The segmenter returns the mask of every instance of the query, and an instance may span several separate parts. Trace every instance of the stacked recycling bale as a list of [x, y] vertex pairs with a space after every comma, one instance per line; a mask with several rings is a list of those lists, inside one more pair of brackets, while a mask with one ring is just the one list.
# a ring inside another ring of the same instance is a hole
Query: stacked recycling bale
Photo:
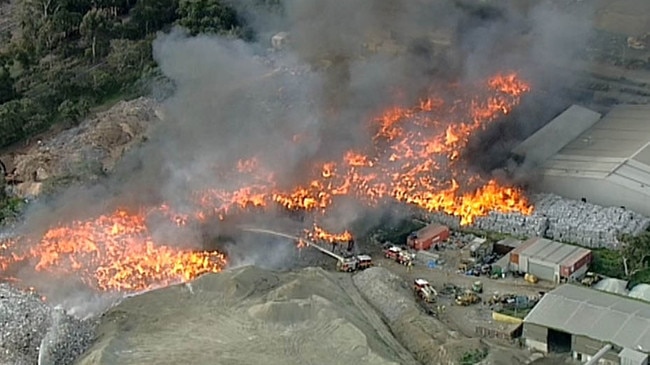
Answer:
[[486, 231], [493, 231], [508, 234], [514, 236], [523, 237], [540, 236], [544, 234], [548, 228], [548, 219], [542, 215], [536, 214], [527, 216], [517, 213], [505, 214], [496, 212], [492, 212], [487, 216], [478, 218], [473, 225], [475, 228]]
[[[485, 231], [498, 232], [521, 237], [542, 236], [556, 241], [574, 243], [589, 247], [607, 247], [614, 248], [618, 246], [620, 237], [625, 234], [638, 235], [650, 226], [650, 219], [637, 213], [618, 207], [603, 207], [588, 203], [563, 198], [553, 194], [538, 194], [530, 198], [535, 207], [534, 212], [528, 216], [517, 213], [505, 213], [493, 212], [486, 216], [477, 218], [470, 227]], [[461, 227], [460, 218], [440, 213], [432, 213], [427, 217], [431, 220], [457, 229]]]
[[620, 236], [624, 234], [637, 235], [646, 229], [650, 224], [650, 219], [637, 213], [618, 207], [603, 207], [588, 203], [565, 199], [556, 195], [548, 194], [535, 196], [535, 206], [537, 214], [544, 214], [548, 219], [549, 224], [545, 236], [551, 239], [564, 242], [571, 242], [590, 247], [614, 247], [618, 245]]

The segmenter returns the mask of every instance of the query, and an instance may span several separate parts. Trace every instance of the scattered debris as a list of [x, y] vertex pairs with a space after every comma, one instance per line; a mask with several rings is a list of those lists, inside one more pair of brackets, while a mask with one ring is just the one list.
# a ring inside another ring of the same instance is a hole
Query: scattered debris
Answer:
[[0, 364], [27, 365], [38, 364], [66, 365], [71, 363], [86, 350], [94, 336], [94, 324], [89, 321], [83, 321], [73, 318], [57, 308], [51, 308], [36, 294], [19, 290], [6, 284], [0, 284]]

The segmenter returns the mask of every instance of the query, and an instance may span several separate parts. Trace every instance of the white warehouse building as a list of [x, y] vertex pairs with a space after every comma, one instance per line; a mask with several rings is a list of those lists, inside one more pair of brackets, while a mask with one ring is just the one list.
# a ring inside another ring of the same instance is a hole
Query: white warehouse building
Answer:
[[604, 206], [620, 206], [650, 217], [650, 105], [620, 105], [613, 108], [608, 114], [601, 118], [599, 113], [574, 105], [536, 132], [512, 151], [527, 163], [538, 166], [540, 177], [535, 188], [540, 191], [554, 193], [571, 199], [582, 200]]

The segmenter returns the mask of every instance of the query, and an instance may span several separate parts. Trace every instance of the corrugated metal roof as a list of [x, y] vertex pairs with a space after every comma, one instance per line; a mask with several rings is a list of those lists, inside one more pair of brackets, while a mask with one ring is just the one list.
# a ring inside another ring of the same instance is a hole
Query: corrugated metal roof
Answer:
[[605, 116], [556, 153], [562, 155], [621, 158], [630, 158], [646, 145], [650, 139], [650, 106], [644, 105], [620, 105], [615, 107]]
[[602, 179], [606, 177], [618, 168], [626, 159], [618, 159], [595, 157], [589, 157], [573, 155], [556, 155], [545, 162], [544, 167], [544, 174], [555, 176], [574, 176], [578, 177]]
[[603, 342], [612, 343], [619, 346], [637, 349], [641, 348], [644, 352], [650, 352], [650, 304], [630, 298], [571, 284], [565, 284], [544, 295], [540, 301], [526, 317], [523, 323], [530, 323], [570, 333], [587, 337]]
[[633, 159], [638, 162], [647, 166], [650, 166], [650, 143], [649, 143], [636, 154]]
[[632, 288], [633, 289], [629, 292], [629, 296], [633, 298], [650, 302], [650, 285], [646, 284], [639, 284]]
[[497, 242], [497, 244], [509, 247], [516, 247], [520, 246], [523, 242], [523, 241], [512, 237], [508, 237]]
[[594, 289], [608, 292], [621, 295], [627, 295], [628, 293], [626, 288], [628, 283], [627, 281], [613, 278], [606, 278], [596, 283], [593, 287]]
[[432, 223], [422, 228], [416, 232], [415, 233], [418, 238], [425, 238], [435, 236], [441, 233], [449, 230], [449, 228], [443, 225], [435, 223]]
[[546, 263], [569, 266], [577, 260], [577, 258], [589, 254], [590, 250], [580, 247], [565, 244], [553, 241], [545, 238], [534, 237], [524, 242], [521, 246], [514, 249], [511, 253], [516, 253], [522, 256], [535, 259]]
[[607, 115], [545, 162], [542, 174], [548, 176], [568, 177], [598, 179], [606, 179], [610, 182], [645, 195], [650, 196], [650, 105], [621, 105], [616, 107]]
[[513, 153], [521, 156], [525, 156], [527, 160], [538, 163], [546, 160], [559, 151], [568, 143], [593, 125], [600, 119], [601, 115], [596, 112], [580, 106], [573, 105], [536, 132], [512, 150]]

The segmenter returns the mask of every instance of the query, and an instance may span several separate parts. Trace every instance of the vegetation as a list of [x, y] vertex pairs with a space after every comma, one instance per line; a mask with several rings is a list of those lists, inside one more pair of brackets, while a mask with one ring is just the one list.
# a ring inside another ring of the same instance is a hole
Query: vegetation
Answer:
[[6, 219], [13, 218], [17, 216], [21, 210], [23, 205], [23, 201], [19, 198], [13, 197], [8, 196], [5, 192], [4, 179], [0, 176], [0, 223]]
[[603, 249], [599, 249], [593, 250], [594, 259], [591, 270], [592, 271], [601, 275], [630, 281], [629, 286], [632, 287], [640, 283], [645, 283], [650, 284], [650, 268], [648, 264], [650, 263], [650, 232], [646, 232], [636, 237], [628, 236], [622, 237], [623, 248], [619, 250]]
[[593, 255], [593, 262], [590, 270], [603, 276], [624, 279], [625, 277], [625, 272], [623, 262], [623, 258], [621, 252], [617, 250], [605, 249], [595, 249], [592, 251]]
[[[186, 27], [191, 34], [213, 33], [252, 37], [240, 16], [227, 0], [21, 0], [16, 6], [13, 36], [4, 34], [5, 46], [0, 49], [0, 131], [0, 148], [29, 137], [46, 129], [56, 123], [76, 124], [94, 107], [109, 101], [141, 92], [139, 80], [153, 73], [156, 66], [152, 58], [151, 44], [156, 32], [167, 29], [176, 24]], [[265, 5], [278, 5], [271, 2], [258, 0]]]
[[[13, 26], [2, 30], [0, 53], [0, 148], [28, 138], [57, 124], [68, 127], [76, 125], [94, 108], [123, 98], [134, 97], [146, 91], [147, 79], [159, 76], [152, 55], [151, 43], [157, 31], [166, 31], [176, 24], [187, 28], [190, 34], [211, 33], [253, 39], [252, 34], [230, 0], [20, 0], [15, 4]], [[0, 222], [7, 213], [15, 210], [8, 197], [0, 197]], [[278, 0], [256, 0], [250, 4], [274, 10], [280, 9]]]
[[477, 350], [468, 351], [463, 354], [458, 362], [462, 365], [474, 365], [479, 363], [487, 357], [488, 353], [487, 349], [475, 349]]

